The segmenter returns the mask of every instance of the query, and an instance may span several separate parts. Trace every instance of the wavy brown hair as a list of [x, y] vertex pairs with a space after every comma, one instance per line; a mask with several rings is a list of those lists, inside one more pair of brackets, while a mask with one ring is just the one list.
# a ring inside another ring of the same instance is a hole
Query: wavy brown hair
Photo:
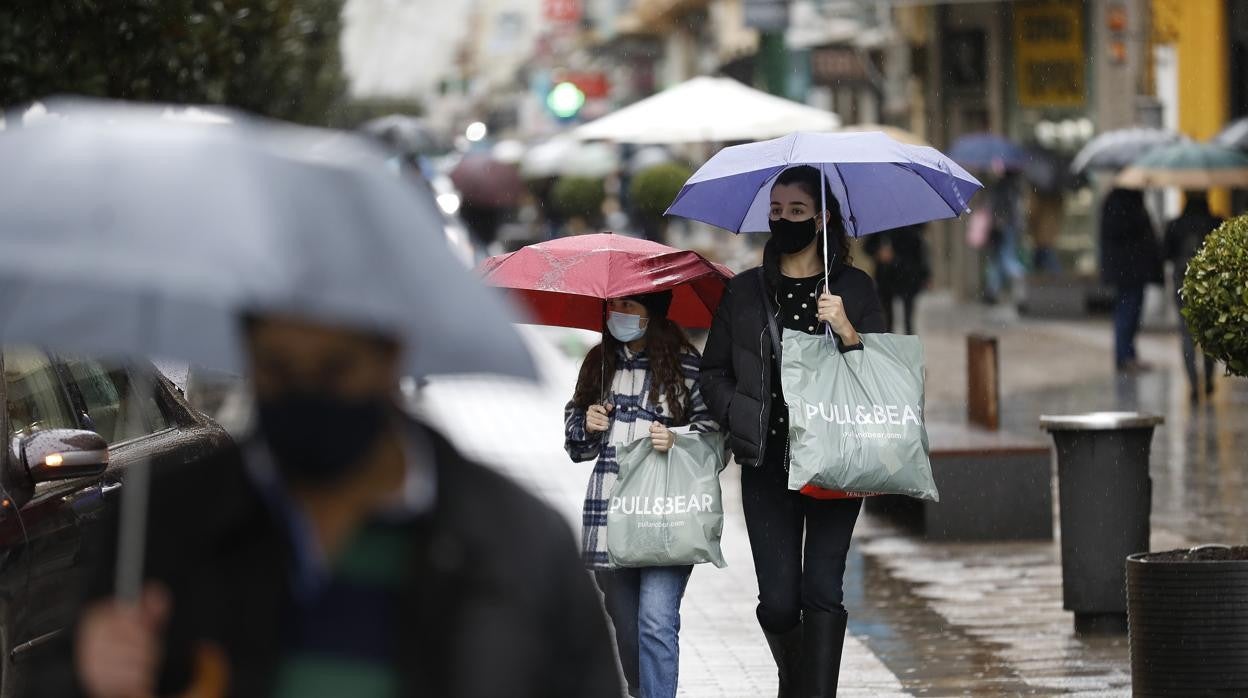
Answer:
[[[681, 364], [681, 355], [696, 351], [681, 328], [669, 319], [651, 317], [647, 324], [645, 352], [648, 358], [652, 376], [647, 400], [653, 405], [659, 404], [660, 392], [665, 399], [674, 425], [684, 425], [689, 415], [690, 390], [686, 384]], [[617, 356], [622, 344], [606, 331], [602, 343], [590, 350], [582, 365], [572, 401], [577, 408], [586, 409], [593, 404], [599, 404], [604, 397], [603, 383], [605, 376], [606, 385], [611, 385], [615, 376]]]

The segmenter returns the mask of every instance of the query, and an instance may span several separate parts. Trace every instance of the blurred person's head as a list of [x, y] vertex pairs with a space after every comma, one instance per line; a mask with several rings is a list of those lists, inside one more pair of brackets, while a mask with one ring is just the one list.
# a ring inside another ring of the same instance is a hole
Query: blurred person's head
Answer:
[[1143, 191], [1118, 187], [1109, 191], [1104, 201], [1103, 208], [1106, 215], [1117, 215], [1132, 214], [1145, 209]]
[[1207, 192], [1203, 190], [1190, 190], [1184, 192], [1185, 202], [1184, 211], [1191, 213], [1206, 213], [1210, 212]]
[[[821, 242], [820, 235], [829, 234], [828, 244], [831, 263], [849, 263], [849, 241], [842, 221], [839, 203], [817, 168], [805, 164], [782, 171], [772, 188], [769, 215], [769, 226], [772, 234], [769, 243], [781, 255], [798, 254]], [[827, 203], [821, 211], [821, 199]]]
[[401, 369], [402, 348], [397, 341], [382, 335], [357, 330], [333, 327], [291, 317], [267, 315], [250, 317], [246, 322], [246, 339], [257, 412], [257, 425], [284, 478], [291, 484], [311, 486], [330, 486], [350, 476], [352, 468], [371, 455], [392, 421]]

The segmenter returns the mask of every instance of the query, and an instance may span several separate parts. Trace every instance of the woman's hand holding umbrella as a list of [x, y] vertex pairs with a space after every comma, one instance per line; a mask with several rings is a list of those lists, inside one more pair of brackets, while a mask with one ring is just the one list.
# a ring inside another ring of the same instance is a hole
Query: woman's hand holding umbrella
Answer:
[[609, 428], [610, 423], [609, 414], [613, 409], [613, 405], [609, 404], [592, 405], [588, 408], [586, 416], [586, 430], [591, 433], [597, 433], [606, 432]]
[[831, 328], [842, 340], [846, 345], [853, 345], [859, 343], [859, 336], [846, 315], [842, 298], [825, 292], [819, 297], [817, 309], [817, 318], [821, 321], [827, 323]]

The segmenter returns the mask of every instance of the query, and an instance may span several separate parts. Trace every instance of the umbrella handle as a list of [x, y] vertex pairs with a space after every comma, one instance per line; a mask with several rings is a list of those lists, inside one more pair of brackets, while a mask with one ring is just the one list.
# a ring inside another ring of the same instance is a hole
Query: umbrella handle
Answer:
[[[149, 457], [143, 456], [127, 467], [120, 505], [120, 519], [115, 576], [115, 596], [122, 601], [137, 602], [142, 588], [145, 550], [151, 462]], [[154, 386], [146, 370], [136, 370], [131, 375], [131, 401], [124, 418], [131, 424], [143, 424], [143, 407], [144, 397], [151, 394]]]

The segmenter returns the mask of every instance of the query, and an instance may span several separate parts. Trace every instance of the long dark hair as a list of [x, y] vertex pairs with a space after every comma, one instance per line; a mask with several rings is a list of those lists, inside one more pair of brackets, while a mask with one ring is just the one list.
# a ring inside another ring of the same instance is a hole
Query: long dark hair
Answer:
[[[773, 185], [795, 185], [813, 199], [816, 210], [820, 205], [820, 183], [824, 184], [824, 200], [826, 201], [827, 221], [821, 236], [832, 235], [828, 240], [828, 251], [833, 257], [833, 265], [851, 265], [853, 260], [851, 255], [849, 238], [843, 223], [839, 201], [834, 195], [817, 168], [807, 165], [800, 165], [782, 171]], [[773, 242], [769, 241], [764, 248], [764, 270], [766, 279], [773, 289], [779, 287], [779, 254], [774, 248]], [[823, 251], [823, 237], [817, 237], [818, 250], [822, 257]]]
[[[681, 355], [696, 351], [682, 329], [666, 317], [652, 317], [648, 320], [645, 349], [652, 375], [647, 400], [653, 405], [659, 404], [660, 394], [665, 397], [674, 425], [683, 425], [688, 417], [690, 393], [685, 381], [681, 363]], [[600, 402], [604, 396], [603, 384], [612, 385], [617, 367], [617, 357], [622, 344], [608, 332], [603, 333], [603, 342], [589, 351], [582, 365], [573, 398], [574, 405], [582, 410]]]

